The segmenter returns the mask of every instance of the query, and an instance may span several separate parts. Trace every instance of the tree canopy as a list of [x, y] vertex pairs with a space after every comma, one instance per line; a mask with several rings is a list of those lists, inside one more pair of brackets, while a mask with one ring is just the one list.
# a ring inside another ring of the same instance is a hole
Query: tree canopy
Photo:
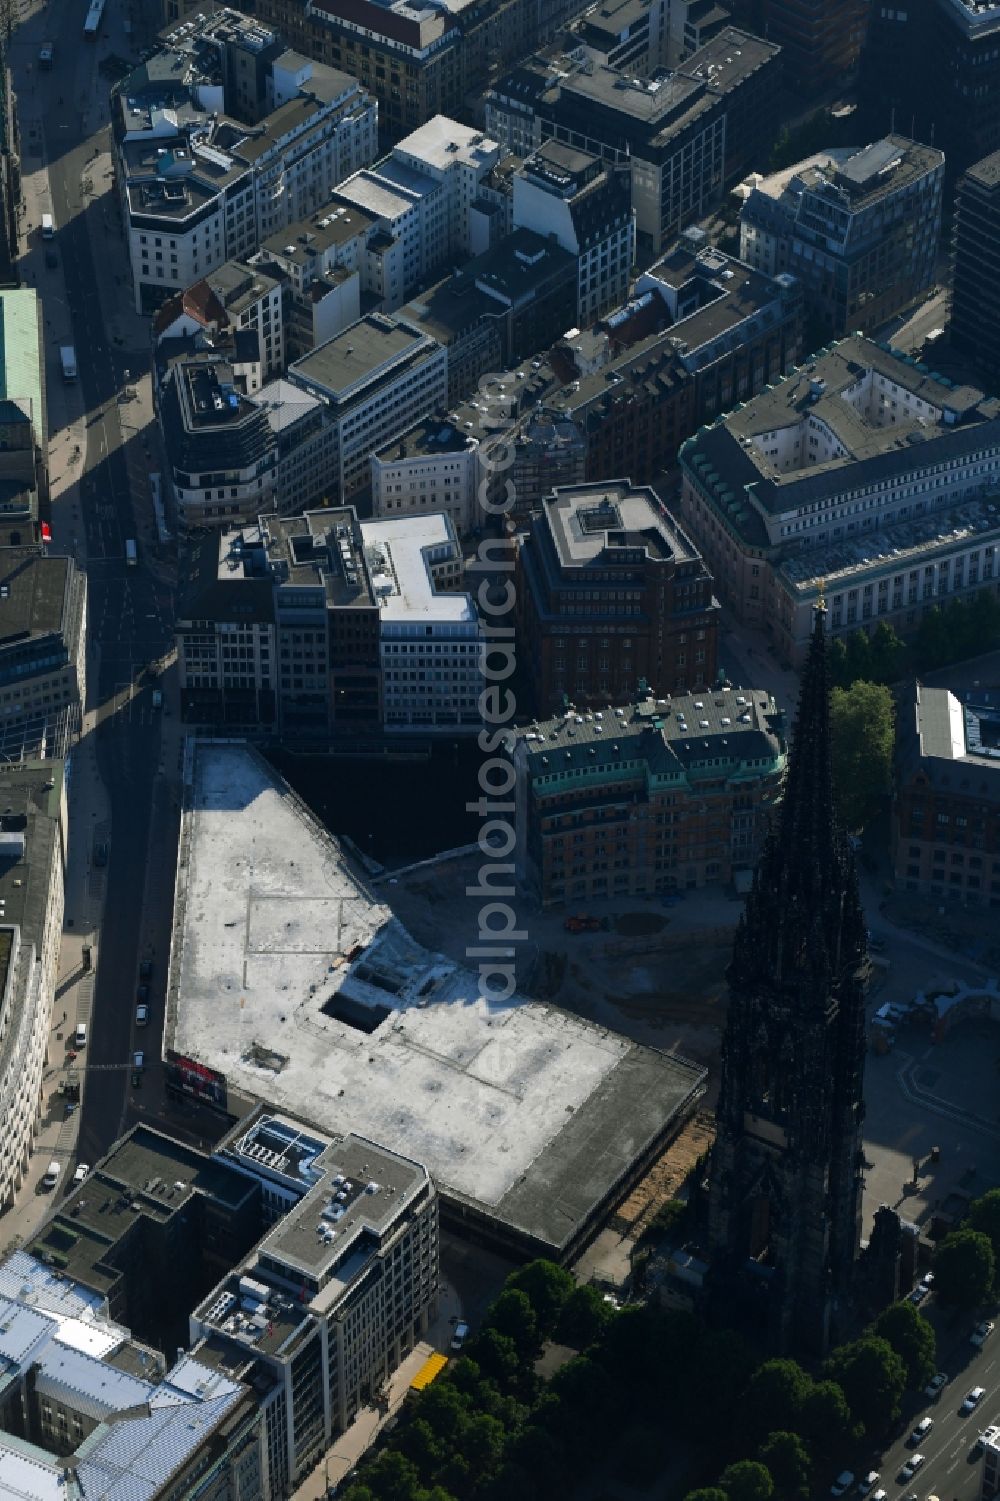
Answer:
[[907, 1384], [910, 1389], [919, 1390], [926, 1386], [936, 1369], [936, 1338], [931, 1324], [908, 1299], [892, 1304], [879, 1315], [875, 1322], [874, 1333], [886, 1340], [903, 1361], [907, 1371]]
[[879, 1439], [886, 1433], [899, 1415], [901, 1398], [906, 1387], [907, 1375], [905, 1364], [886, 1339], [869, 1335], [833, 1350], [825, 1366], [826, 1374], [842, 1388], [853, 1420], [861, 1424], [868, 1435]]
[[1000, 1268], [1000, 1189], [991, 1189], [971, 1204], [964, 1227], [983, 1233], [988, 1237], [992, 1246], [996, 1265]]
[[771, 1474], [764, 1464], [756, 1460], [742, 1460], [727, 1466], [720, 1477], [719, 1484], [729, 1501], [771, 1501], [774, 1491], [774, 1486]]
[[876, 812], [882, 799], [891, 790], [894, 737], [894, 719], [892, 699], [889, 689], [874, 683], [859, 680], [848, 689], [833, 688], [830, 707], [834, 790], [842, 818], [849, 829], [858, 829]]
[[810, 1493], [809, 1483], [812, 1466], [810, 1456], [805, 1444], [798, 1433], [787, 1431], [776, 1431], [771, 1433], [758, 1450], [758, 1458], [765, 1465], [773, 1480], [775, 1501], [807, 1501]]
[[941, 1302], [963, 1308], [973, 1308], [984, 1301], [994, 1285], [996, 1265], [992, 1244], [988, 1236], [980, 1231], [962, 1228], [949, 1234], [938, 1246], [934, 1261], [935, 1290]]

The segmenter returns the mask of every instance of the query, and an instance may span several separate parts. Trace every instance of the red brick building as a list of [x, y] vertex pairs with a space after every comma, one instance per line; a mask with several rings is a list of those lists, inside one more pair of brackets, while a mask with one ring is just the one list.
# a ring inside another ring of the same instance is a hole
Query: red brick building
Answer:
[[716, 678], [719, 605], [713, 594], [713, 580], [702, 558], [652, 489], [621, 480], [556, 489], [530, 523], [530, 531], [520, 538], [517, 565], [518, 658], [531, 683], [537, 713], [555, 713], [567, 700], [576, 705], [600, 707], [634, 700], [642, 684], [661, 696], [709, 685]]
[[519, 879], [546, 904], [678, 890], [731, 881], [754, 867], [785, 770], [783, 719], [767, 692], [730, 688], [660, 700], [649, 698], [624, 708], [564, 715], [519, 731], [509, 750], [515, 771], [516, 866]]

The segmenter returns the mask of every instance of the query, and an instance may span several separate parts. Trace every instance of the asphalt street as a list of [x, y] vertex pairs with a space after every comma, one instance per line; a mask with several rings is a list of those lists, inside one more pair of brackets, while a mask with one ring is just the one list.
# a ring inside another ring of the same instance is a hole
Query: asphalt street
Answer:
[[118, 399], [127, 372], [148, 367], [148, 349], [114, 345], [103, 326], [101, 299], [127, 298], [129, 290], [114, 277], [122, 258], [93, 254], [108, 234], [88, 177], [88, 163], [107, 142], [106, 112], [100, 107], [109, 87], [96, 68], [102, 49], [73, 41], [81, 26], [78, 6], [53, 0], [48, 13], [52, 34], [63, 37], [52, 72], [33, 75], [31, 88], [45, 90], [44, 132], [53, 212], [87, 420], [84, 465], [80, 488], [89, 588], [89, 633], [98, 645], [98, 765], [111, 802], [111, 832], [104, 921], [97, 955], [94, 1005], [86, 1055], [87, 1078], [78, 1145], [78, 1158], [91, 1163], [103, 1154], [127, 1122], [138, 963], [154, 950], [160, 958], [154, 978], [153, 1027], [142, 1037], [147, 1053], [157, 1057], [169, 932], [169, 906], [157, 902], [145, 917], [144, 898], [151, 868], [174, 859], [173, 804], [160, 773], [162, 718], [151, 706], [153, 687], [144, 670], [170, 647], [172, 610], [169, 593], [149, 569], [141, 551], [136, 567], [126, 564], [125, 540], [140, 535], [129, 486]]
[[[970, 1501], [979, 1494], [981, 1459], [975, 1449], [977, 1437], [987, 1426], [1000, 1420], [1000, 1333], [995, 1332], [980, 1351], [969, 1343], [969, 1335], [978, 1319], [970, 1315], [949, 1316], [924, 1306], [938, 1333], [938, 1369], [950, 1378], [938, 1397], [932, 1401], [923, 1396], [907, 1398], [900, 1434], [883, 1452], [845, 1456], [845, 1464], [855, 1471], [857, 1482], [872, 1468], [881, 1475], [873, 1490], [886, 1489], [890, 1501], [903, 1501], [906, 1496], [917, 1495], [921, 1501], [932, 1495], [943, 1501]], [[959, 1409], [968, 1392], [981, 1385], [986, 1393], [975, 1410], [966, 1415]], [[908, 1440], [917, 1422], [926, 1415], [934, 1424], [916, 1448]], [[901, 1478], [902, 1467], [916, 1453], [924, 1455], [924, 1462], [909, 1481]], [[825, 1498], [835, 1477], [832, 1473], [826, 1486], [817, 1486], [816, 1495]], [[856, 1487], [852, 1487], [844, 1501], [860, 1501]]]

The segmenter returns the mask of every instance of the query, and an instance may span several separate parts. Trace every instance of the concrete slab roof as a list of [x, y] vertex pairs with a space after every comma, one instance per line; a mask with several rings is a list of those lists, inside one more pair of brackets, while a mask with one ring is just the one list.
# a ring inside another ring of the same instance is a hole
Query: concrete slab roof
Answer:
[[481, 995], [477, 973], [420, 947], [349, 864], [339, 846], [257, 754], [245, 746], [191, 742], [185, 760], [185, 800], [168, 996], [167, 1044], [225, 1073], [231, 1084], [334, 1133], [352, 1132], [427, 1164], [445, 1199], [498, 1234], [558, 1252], [574, 1240], [641, 1159], [657, 1147], [704, 1077], [702, 1070], [517, 994], [502, 1004]]

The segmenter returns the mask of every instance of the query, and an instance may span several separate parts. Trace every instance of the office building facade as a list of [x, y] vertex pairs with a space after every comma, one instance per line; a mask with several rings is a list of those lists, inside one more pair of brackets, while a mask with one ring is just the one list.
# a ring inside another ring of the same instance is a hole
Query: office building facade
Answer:
[[631, 204], [630, 180], [626, 169], [609, 168], [600, 158], [550, 140], [536, 150], [513, 176], [513, 225], [518, 228], [527, 228], [542, 236], [554, 237], [560, 246], [576, 258], [578, 267], [576, 325], [587, 328], [597, 319], [626, 302], [635, 255], [635, 217]]
[[[373, 161], [377, 153], [377, 104], [351, 77], [283, 52], [276, 37], [235, 12], [224, 11], [166, 35], [163, 48], [115, 87], [112, 116], [112, 156], [127, 243], [137, 312], [151, 312], [177, 292], [217, 270], [226, 260], [246, 258], [266, 237], [320, 209], [342, 178]], [[255, 48], [269, 58], [266, 75], [256, 80], [251, 100], [232, 86], [235, 53], [252, 54]], [[178, 80], [177, 57], [184, 63], [183, 81]]]
[[464, 537], [483, 525], [488, 513], [477, 503], [480, 477], [479, 440], [444, 417], [433, 417], [419, 424], [372, 456], [372, 506], [375, 519], [441, 513], [448, 517], [457, 537]]
[[1000, 393], [1000, 255], [1000, 150], [969, 168], [960, 181], [956, 192], [950, 337], [955, 348], [972, 361], [991, 383], [991, 388]]
[[672, 71], [657, 69], [647, 78], [550, 49], [499, 80], [486, 97], [487, 127], [506, 149], [527, 154], [549, 138], [630, 171], [638, 243], [646, 254], [658, 254], [687, 225], [703, 217], [730, 184], [765, 158], [777, 125], [776, 104], [781, 74], [780, 48], [729, 26]]
[[624, 707], [566, 713], [517, 731], [508, 752], [515, 770], [517, 877], [546, 904], [623, 896], [646, 896], [728, 882], [754, 868], [781, 785], [786, 756], [781, 716], [767, 693], [727, 687], [696, 695], [641, 699]]
[[918, 893], [937, 902], [948, 901], [979, 907], [1000, 908], [1000, 703], [995, 692], [976, 690], [961, 694], [917, 683], [904, 694], [897, 721], [895, 796], [893, 811], [893, 855], [897, 890]]
[[438, 511], [360, 523], [352, 507], [339, 507], [294, 517], [262, 516], [259, 526], [202, 540], [190, 567], [177, 625], [182, 714], [190, 723], [239, 725], [275, 738], [323, 743], [347, 736], [473, 734], [481, 725], [480, 623], [472, 596], [462, 591], [463, 563], [457, 536], [449, 518]]
[[536, 713], [552, 714], [569, 703], [594, 709], [633, 701], [643, 682], [660, 697], [712, 684], [717, 672], [718, 602], [714, 599], [712, 578], [701, 557], [651, 489], [622, 480], [558, 490], [547, 499], [520, 542], [517, 558], [519, 654], [532, 686]]
[[0, 587], [3, 596], [0, 611], [0, 744], [5, 754], [19, 758], [23, 746], [46, 746], [40, 754], [64, 754], [69, 733], [78, 727], [86, 694], [86, 634], [87, 578], [70, 557], [48, 556], [41, 546], [32, 548], [0, 548]]
[[334, 439], [330, 478], [331, 494], [345, 500], [371, 484], [371, 454], [405, 433], [416, 421], [443, 407], [447, 399], [447, 351], [432, 338], [402, 320], [382, 314], [370, 314], [289, 367], [288, 381], [323, 402]]
[[68, 821], [63, 763], [57, 759], [6, 765], [0, 775], [0, 793], [5, 811], [0, 818], [0, 1039], [0, 1209], [10, 1209], [23, 1186], [41, 1117], [43, 1072], [48, 1062], [63, 920]]
[[836, 633], [872, 629], [884, 618], [903, 636], [915, 631], [923, 614], [934, 606], [996, 586], [996, 549], [1000, 541], [997, 507], [989, 498], [1000, 490], [1000, 403], [972, 387], [958, 387], [868, 339], [846, 338], [681, 446], [681, 515], [712, 567], [721, 596], [739, 619], [766, 629], [782, 659], [800, 663], [808, 652], [814, 603], [825, 598], [827, 628]]
[[747, 196], [740, 217], [740, 258], [765, 274], [792, 273], [801, 283], [807, 311], [826, 335], [875, 329], [926, 293], [936, 279], [941, 223], [945, 162], [942, 152], [893, 134], [857, 152], [847, 149], [822, 153], [759, 182]]

